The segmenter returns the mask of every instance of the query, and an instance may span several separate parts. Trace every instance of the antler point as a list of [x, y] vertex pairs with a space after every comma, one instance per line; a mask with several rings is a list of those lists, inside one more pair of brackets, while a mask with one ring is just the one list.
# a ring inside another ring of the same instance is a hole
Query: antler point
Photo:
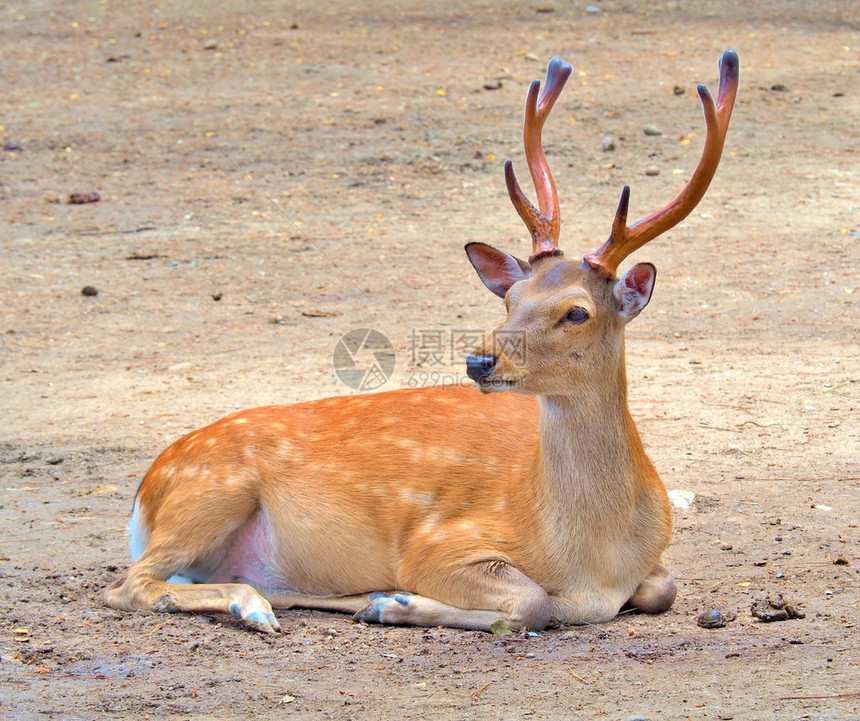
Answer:
[[727, 49], [721, 57], [719, 63], [720, 69], [730, 75], [735, 76], [739, 74], [739, 57], [737, 52], [733, 49]]

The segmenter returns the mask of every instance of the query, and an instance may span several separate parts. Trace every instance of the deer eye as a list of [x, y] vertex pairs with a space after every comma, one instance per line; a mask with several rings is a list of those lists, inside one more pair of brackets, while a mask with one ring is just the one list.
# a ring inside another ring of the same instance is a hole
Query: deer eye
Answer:
[[570, 323], [579, 324], [585, 323], [589, 318], [589, 313], [583, 308], [579, 307], [575, 307], [568, 312], [569, 313], [565, 316], [565, 320]]

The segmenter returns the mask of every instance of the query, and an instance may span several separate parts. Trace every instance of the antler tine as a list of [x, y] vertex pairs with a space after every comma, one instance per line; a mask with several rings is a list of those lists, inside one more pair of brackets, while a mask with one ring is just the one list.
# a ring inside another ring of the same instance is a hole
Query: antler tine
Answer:
[[702, 199], [718, 167], [738, 88], [739, 72], [739, 60], [735, 50], [727, 50], [720, 59], [720, 82], [716, 105], [705, 84], [698, 85], [698, 93], [703, 106], [707, 131], [702, 156], [689, 182], [678, 196], [670, 204], [627, 227], [627, 216], [630, 192], [629, 186], [624, 186], [609, 237], [599, 249], [584, 257], [585, 262], [594, 268], [614, 276], [621, 262], [630, 254], [645, 244], [678, 224], [690, 214]]
[[561, 222], [556, 188], [543, 150], [541, 136], [544, 123], [572, 71], [572, 66], [555, 56], [548, 63], [545, 89], [540, 93], [540, 80], [533, 81], [527, 94], [523, 135], [526, 159], [537, 194], [539, 211], [526, 197], [515, 176], [512, 161], [507, 160], [504, 166], [507, 188], [513, 204], [532, 236], [533, 244], [530, 262], [549, 255], [561, 255], [558, 245]]

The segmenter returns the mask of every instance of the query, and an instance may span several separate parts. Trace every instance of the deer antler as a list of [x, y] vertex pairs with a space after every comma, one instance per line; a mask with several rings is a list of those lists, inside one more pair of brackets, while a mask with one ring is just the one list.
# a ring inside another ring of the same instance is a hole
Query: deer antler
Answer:
[[523, 135], [526, 159], [537, 194], [539, 210], [528, 200], [515, 177], [512, 161], [507, 159], [504, 166], [506, 182], [509, 194], [515, 208], [529, 230], [533, 241], [532, 253], [528, 261], [533, 262], [542, 257], [563, 254], [558, 245], [561, 222], [556, 188], [542, 146], [541, 135], [544, 123], [572, 71], [572, 66], [555, 56], [548, 63], [545, 89], [539, 95], [540, 81], [534, 79], [527, 94]]
[[698, 86], [698, 93], [703, 105], [707, 131], [702, 157], [692, 177], [682, 192], [668, 205], [628, 227], [627, 218], [630, 194], [629, 186], [624, 186], [609, 237], [599, 249], [587, 255], [584, 259], [587, 264], [614, 277], [620, 263], [630, 254], [651, 240], [675, 226], [688, 216], [701, 200], [714, 176], [719, 163], [738, 87], [739, 71], [738, 54], [733, 50], [727, 50], [719, 60], [720, 80], [716, 107], [710, 93], [703, 83]]

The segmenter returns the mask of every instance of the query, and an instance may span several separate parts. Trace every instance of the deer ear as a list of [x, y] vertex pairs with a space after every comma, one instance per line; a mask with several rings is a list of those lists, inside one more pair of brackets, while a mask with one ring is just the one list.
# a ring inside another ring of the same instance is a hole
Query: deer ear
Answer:
[[466, 245], [465, 249], [470, 261], [484, 284], [497, 296], [504, 298], [511, 286], [518, 281], [528, 278], [531, 274], [531, 266], [526, 262], [483, 243], [474, 242]]
[[628, 322], [637, 316], [649, 303], [653, 290], [656, 277], [656, 269], [651, 263], [641, 263], [632, 267], [619, 279], [615, 283], [613, 290], [614, 295], [620, 305], [619, 315], [624, 323]]

